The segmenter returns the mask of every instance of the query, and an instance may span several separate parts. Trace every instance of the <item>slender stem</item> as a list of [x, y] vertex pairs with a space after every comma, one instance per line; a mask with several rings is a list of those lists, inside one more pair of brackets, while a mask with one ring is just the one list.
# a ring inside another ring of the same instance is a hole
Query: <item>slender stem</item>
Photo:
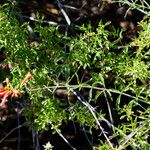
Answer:
[[28, 89], [28, 91], [32, 92], [40, 90], [53, 89], [62, 88], [66, 88], [81, 89], [79, 88], [93, 89], [97, 90], [106, 91], [122, 95], [135, 99], [139, 98], [138, 99], [138, 100], [149, 105], [150, 105], [150, 102], [148, 102], [144, 101], [144, 98], [137, 96], [139, 97], [136, 97], [126, 93], [118, 91], [119, 90], [111, 89], [103, 88], [94, 86], [86, 85], [81, 85], [83, 84], [79, 85], [67, 85], [69, 84], [62, 85], [58, 85], [60, 84], [52, 86], [47, 86], [40, 88]]
[[14, 128], [9, 132], [0, 140], [0, 144], [10, 135], [16, 130], [26, 125], [27, 123], [28, 122], [24, 122], [23, 124], [18, 126]]
[[105, 132], [100, 123], [93, 110], [93, 107], [87, 102], [82, 100], [80, 96], [74, 91], [72, 89], [72, 91], [77, 97], [79, 101], [89, 109], [94, 118], [96, 122], [103, 134], [109, 145], [112, 150], [113, 148], [113, 146], [109, 139], [105, 133]]
[[72, 146], [69, 142], [61, 133], [62, 132], [59, 132], [56, 128], [56, 131], [61, 138], [68, 144], [68, 147], [69, 145], [71, 149], [76, 150], [76, 148]]
[[57, 4], [61, 12], [65, 18], [68, 25], [69, 25], [70, 27], [71, 23], [70, 19], [67, 14], [64, 10], [62, 6], [62, 5], [59, 0], [55, 0], [57, 1]]

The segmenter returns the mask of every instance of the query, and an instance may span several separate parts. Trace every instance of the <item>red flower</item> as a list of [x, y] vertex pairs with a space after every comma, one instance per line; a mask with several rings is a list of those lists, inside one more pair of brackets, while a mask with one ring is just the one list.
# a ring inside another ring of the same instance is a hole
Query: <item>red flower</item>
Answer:
[[20, 85], [20, 88], [22, 88], [22, 87], [32, 76], [30, 72], [28, 72], [25, 77], [22, 81]]
[[5, 107], [5, 104], [8, 97], [10, 93], [5, 87], [0, 87], [0, 97], [2, 97], [2, 99], [1, 106], [4, 107]]
[[[0, 106], [4, 108], [5, 106], [5, 102], [6, 104], [7, 99], [9, 96], [14, 97], [18, 97], [20, 94], [20, 90], [16, 90], [17, 89], [13, 88], [8, 78], [6, 78], [6, 87], [0, 87], [0, 98], [2, 98], [1, 101]], [[20, 85], [20, 89], [21, 89], [26, 82], [32, 77], [30, 72], [28, 72], [24, 79], [22, 81]]]
[[5, 91], [5, 87], [0, 87], [0, 92], [1, 92]]
[[3, 96], [2, 100], [1, 105], [1, 107], [3, 107], [4, 109], [6, 101], [9, 95], [9, 92], [5, 92], [7, 93]]

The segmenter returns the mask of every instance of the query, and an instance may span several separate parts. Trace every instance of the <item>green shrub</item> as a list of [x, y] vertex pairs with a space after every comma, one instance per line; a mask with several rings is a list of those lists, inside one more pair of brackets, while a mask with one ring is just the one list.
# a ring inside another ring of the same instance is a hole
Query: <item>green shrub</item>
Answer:
[[[25, 106], [25, 114], [29, 122], [31, 121], [35, 126], [38, 131], [45, 130], [51, 127], [52, 130], [60, 133], [60, 127], [64, 124], [71, 120], [77, 122], [80, 126], [87, 125], [92, 134], [92, 129], [100, 129], [105, 138], [105, 142], [100, 141], [100, 143], [105, 143], [99, 149], [108, 149], [114, 145], [119, 149], [124, 149], [129, 145], [134, 149], [148, 149], [150, 145], [147, 141], [149, 137], [150, 117], [149, 113], [150, 83], [150, 58], [149, 41], [150, 25], [149, 21], [142, 21], [139, 25], [142, 29], [138, 37], [131, 42], [124, 45], [122, 49], [118, 51], [118, 47], [123, 39], [121, 33], [114, 29], [114, 31], [109, 31], [107, 28], [111, 22], [105, 24], [101, 21], [95, 32], [90, 25], [78, 28], [83, 32], [75, 37], [68, 37], [58, 31], [62, 27], [49, 25], [43, 28], [42, 23], [36, 23], [34, 30], [37, 34], [39, 39], [36, 44], [32, 43], [28, 30], [28, 22], [21, 25], [16, 18], [14, 13], [9, 11], [9, 7], [3, 6], [0, 10], [0, 49], [4, 48], [7, 58], [3, 63], [6, 64], [8, 63], [12, 65], [12, 69], [7, 75], [11, 80], [13, 86], [18, 88], [20, 84], [19, 80], [23, 78], [25, 74], [29, 71], [32, 73], [32, 78], [23, 90], [28, 92], [27, 97], [30, 102], [29, 107]], [[65, 89], [67, 94], [64, 102], [61, 98], [57, 98], [55, 94], [57, 89]], [[107, 135], [101, 125], [102, 120], [111, 126], [113, 133], [111, 134]], [[118, 139], [118, 143], [112, 143], [112, 140], [116, 138]], [[73, 101], [70, 100], [69, 95], [74, 94]], [[69, 50], [65, 52], [64, 47], [67, 47]], [[85, 80], [85, 74], [87, 74], [87, 79]], [[115, 115], [112, 114], [117, 113], [117, 119]], [[113, 137], [111, 140], [109, 135]]]

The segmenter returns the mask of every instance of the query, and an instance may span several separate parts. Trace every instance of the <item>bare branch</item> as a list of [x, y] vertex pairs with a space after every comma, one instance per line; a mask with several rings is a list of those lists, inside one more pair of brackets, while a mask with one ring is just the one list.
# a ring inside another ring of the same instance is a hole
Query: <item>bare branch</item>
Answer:
[[27, 123], [28, 122], [24, 122], [23, 124], [18, 126], [14, 128], [9, 132], [0, 140], [0, 144], [10, 135], [16, 130], [26, 125]]
[[94, 108], [87, 102], [83, 101], [79, 95], [73, 90], [72, 91], [77, 97], [79, 101], [89, 109], [94, 118], [96, 122], [103, 134], [109, 145], [112, 150], [113, 148], [113, 146], [109, 139], [105, 133], [105, 132], [100, 123], [93, 110]]
[[64, 16], [68, 25], [69, 25], [70, 27], [71, 23], [70, 19], [67, 14], [64, 10], [62, 6], [62, 5], [59, 0], [55, 0], [57, 1], [57, 4], [60, 9], [60, 10]]

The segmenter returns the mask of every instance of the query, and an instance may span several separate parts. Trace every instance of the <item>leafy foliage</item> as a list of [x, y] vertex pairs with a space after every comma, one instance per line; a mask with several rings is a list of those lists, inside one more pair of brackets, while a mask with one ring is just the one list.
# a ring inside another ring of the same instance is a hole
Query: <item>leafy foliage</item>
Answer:
[[[119, 143], [114, 143], [118, 149], [124, 149], [129, 146], [135, 149], [148, 149], [150, 145], [148, 141], [150, 124], [149, 105], [150, 91], [149, 87], [150, 83], [150, 56], [149, 43], [150, 23], [148, 19], [139, 23], [141, 30], [138, 37], [131, 42], [126, 44], [121, 50], [117, 49], [122, 39], [120, 32], [115, 31], [109, 31], [110, 22], [106, 23], [100, 22], [95, 32], [90, 25], [79, 27], [79, 30], [83, 32], [79, 36], [73, 37], [68, 37], [58, 31], [62, 28], [60, 27], [49, 26], [43, 27], [41, 22], [36, 24], [34, 30], [38, 37], [38, 40], [33, 42], [28, 31], [29, 24], [25, 23], [21, 26], [16, 18], [14, 13], [9, 11], [9, 8], [5, 4], [0, 11], [0, 49], [3, 48], [8, 57], [3, 63], [8, 63], [12, 65], [12, 69], [7, 75], [12, 81], [13, 86], [19, 87], [20, 83], [19, 81], [29, 70], [32, 74], [32, 79], [24, 90], [28, 92], [29, 107], [25, 107], [27, 119], [36, 125], [35, 126], [37, 130], [45, 130], [50, 127], [55, 131], [60, 132], [61, 125], [71, 120], [77, 122], [80, 126], [84, 125], [88, 126], [91, 132], [93, 128], [97, 130], [103, 121], [107, 123], [112, 131], [113, 139], [117, 138]], [[65, 89], [67, 94], [64, 102], [62, 98], [56, 98], [56, 89]], [[103, 143], [100, 149], [109, 149], [110, 147], [111, 139], [107, 139], [107, 134]], [[68, 98], [72, 93], [74, 96], [72, 101]], [[86, 74], [87, 74], [88, 78], [84, 80]], [[116, 112], [118, 118], [114, 115]], [[67, 47], [69, 51], [65, 51]]]

